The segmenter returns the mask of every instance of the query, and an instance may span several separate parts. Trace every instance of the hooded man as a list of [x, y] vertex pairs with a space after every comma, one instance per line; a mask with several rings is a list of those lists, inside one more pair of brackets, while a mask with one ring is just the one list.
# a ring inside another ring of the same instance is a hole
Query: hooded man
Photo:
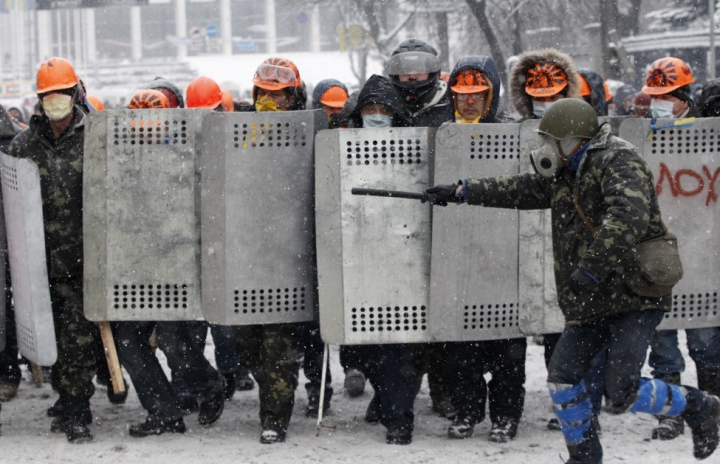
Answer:
[[165, 78], [158, 76], [145, 87], [148, 89], [160, 90], [168, 99], [168, 108], [185, 108], [185, 102], [182, 93], [177, 86]]
[[618, 88], [615, 94], [614, 99], [616, 106], [615, 111], [617, 116], [626, 116], [635, 115], [633, 111], [633, 101], [638, 91], [633, 85], [626, 84]]
[[387, 78], [377, 75], [372, 75], [366, 82], [359, 94], [354, 108], [349, 117], [349, 128], [375, 128], [398, 127], [409, 127], [409, 122], [405, 116], [401, 98], [396, 89]]
[[510, 90], [512, 105], [520, 116], [520, 121], [533, 118], [539, 119], [554, 102], [564, 98], [578, 98], [580, 87], [579, 75], [572, 59], [567, 55], [551, 48], [527, 52], [519, 56], [517, 64], [513, 67], [510, 78]]
[[600, 117], [608, 115], [608, 102], [606, 92], [606, 86], [601, 76], [593, 71], [585, 70], [578, 71], [580, 78], [580, 97], [590, 104], [595, 110], [596, 114]]
[[342, 83], [334, 79], [327, 79], [319, 82], [313, 90], [312, 99], [312, 109], [323, 109], [326, 113], [328, 117], [330, 129], [340, 128], [340, 114], [348, 98], [348, 92], [346, 86]]
[[[486, 399], [489, 393], [491, 422], [490, 441], [504, 443], [515, 438], [519, 422], [522, 416], [524, 403], [525, 361], [527, 342], [525, 337], [478, 342], [445, 343], [448, 363], [446, 375], [452, 388], [452, 403], [458, 412], [448, 430], [448, 438], [469, 438], [473, 434], [474, 425], [484, 420]], [[450, 75], [449, 82], [455, 108], [456, 122], [463, 124], [500, 122], [496, 117], [500, 93], [500, 80], [494, 61], [486, 56], [468, 56], [459, 60]], [[492, 379], [487, 385], [482, 374], [489, 369]]]

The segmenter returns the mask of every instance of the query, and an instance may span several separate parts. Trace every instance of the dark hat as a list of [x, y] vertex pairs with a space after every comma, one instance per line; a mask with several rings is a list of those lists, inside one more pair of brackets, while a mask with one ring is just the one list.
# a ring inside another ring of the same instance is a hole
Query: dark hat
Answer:
[[172, 83], [168, 80], [162, 77], [157, 76], [146, 88], [149, 89], [163, 89], [167, 90], [172, 93], [175, 97], [177, 101], [180, 108], [185, 108], [185, 103], [182, 94], [177, 86]]

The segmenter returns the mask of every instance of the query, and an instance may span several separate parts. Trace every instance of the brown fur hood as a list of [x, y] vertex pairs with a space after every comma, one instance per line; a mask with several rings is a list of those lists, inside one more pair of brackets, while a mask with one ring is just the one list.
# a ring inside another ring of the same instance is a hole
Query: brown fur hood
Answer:
[[519, 56], [519, 60], [516, 66], [512, 70], [509, 84], [512, 104], [519, 115], [523, 118], [533, 117], [533, 110], [531, 98], [524, 90], [526, 73], [535, 63], [542, 62], [553, 62], [562, 68], [566, 73], [568, 80], [568, 90], [567, 97], [572, 98], [579, 98], [579, 90], [580, 86], [579, 75], [575, 65], [571, 57], [553, 48], [542, 49], [526, 52]]

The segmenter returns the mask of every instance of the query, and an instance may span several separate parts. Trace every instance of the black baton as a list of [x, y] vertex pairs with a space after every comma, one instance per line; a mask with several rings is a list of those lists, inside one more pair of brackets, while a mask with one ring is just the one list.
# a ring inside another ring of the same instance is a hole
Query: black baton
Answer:
[[409, 199], [420, 200], [427, 200], [427, 193], [421, 193], [380, 189], [356, 188], [352, 188], [350, 192], [354, 195], [360, 195], [384, 197]]

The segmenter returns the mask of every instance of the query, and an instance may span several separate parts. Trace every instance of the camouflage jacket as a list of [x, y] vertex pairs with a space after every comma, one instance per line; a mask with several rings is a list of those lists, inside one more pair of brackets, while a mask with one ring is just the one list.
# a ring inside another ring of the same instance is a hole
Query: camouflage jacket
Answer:
[[[609, 125], [605, 124], [590, 144], [576, 174], [569, 173], [556, 180], [548, 179], [536, 174], [527, 174], [467, 181], [469, 204], [516, 209], [551, 209], [554, 268], [559, 305], [569, 325], [585, 323], [604, 316], [627, 311], [647, 309], [670, 310], [670, 297], [646, 298], [634, 294], [623, 282], [623, 259], [637, 241], [662, 234], [663, 228], [651, 171], [632, 145], [621, 139], [611, 135]], [[579, 267], [588, 270], [600, 279], [600, 283], [593, 291], [576, 295], [569, 288], [568, 281], [570, 274]], [[577, 196], [581, 208], [598, 232], [594, 237], [574, 206], [573, 195]]]
[[51, 131], [48, 119], [44, 116], [32, 116], [28, 129], [16, 136], [9, 148], [9, 154], [14, 157], [32, 160], [38, 166], [40, 178], [46, 251], [50, 278], [54, 280], [83, 279], [83, 214], [82, 210], [83, 180], [83, 150], [85, 113], [75, 106], [72, 122], [63, 134], [56, 140]]

